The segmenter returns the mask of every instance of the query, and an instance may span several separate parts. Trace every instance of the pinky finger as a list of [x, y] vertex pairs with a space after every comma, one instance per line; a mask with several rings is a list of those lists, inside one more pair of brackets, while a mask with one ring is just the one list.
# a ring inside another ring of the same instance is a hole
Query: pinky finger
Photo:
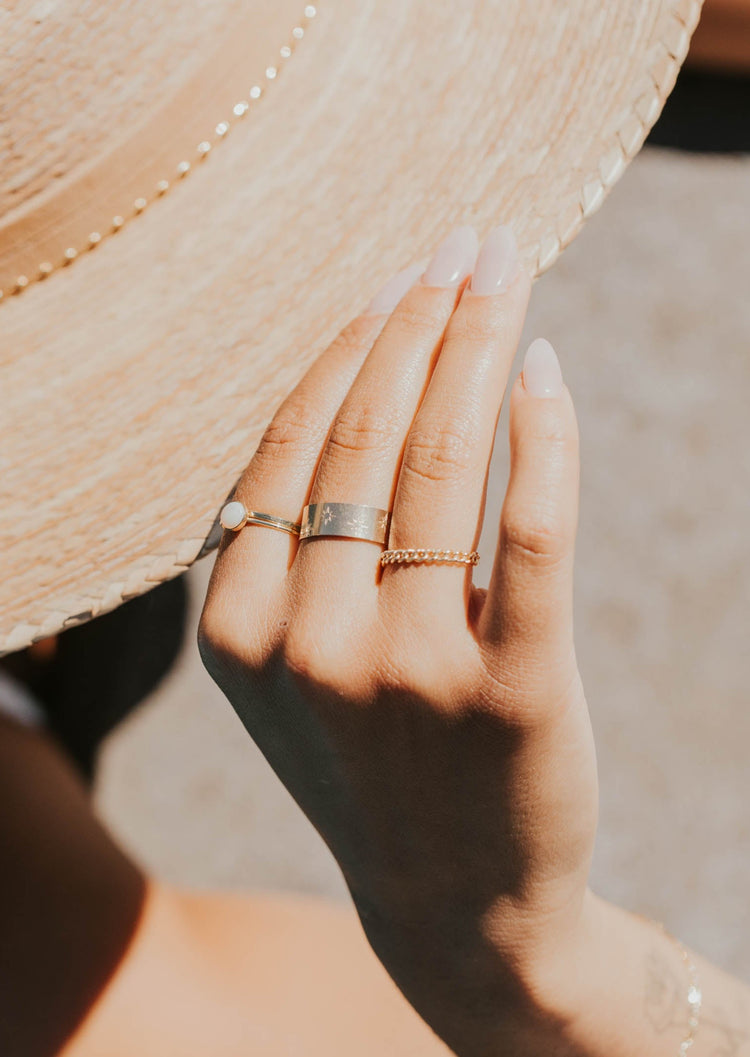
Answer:
[[578, 429], [572, 399], [562, 380], [559, 362], [550, 344], [542, 339], [533, 342], [526, 354], [523, 371], [512, 389], [510, 405], [510, 476], [502, 513], [495, 563], [479, 629], [482, 640], [499, 663], [505, 677], [523, 689], [541, 688], [574, 669], [573, 626], [573, 563], [578, 514], [579, 474]]

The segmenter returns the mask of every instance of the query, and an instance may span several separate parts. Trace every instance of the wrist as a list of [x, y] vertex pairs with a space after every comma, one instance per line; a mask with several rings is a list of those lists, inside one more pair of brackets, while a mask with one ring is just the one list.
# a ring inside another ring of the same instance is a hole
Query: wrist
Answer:
[[684, 964], [680, 946], [654, 922], [601, 899], [588, 890], [573, 944], [557, 959], [540, 966], [535, 989], [535, 1014], [542, 1021], [556, 1024], [559, 1035], [554, 1053], [572, 1057], [618, 1057], [622, 1054], [638, 1053], [645, 1057], [682, 1052], [680, 1048], [686, 1036], [690, 1012], [688, 1000], [691, 979]]
[[517, 1057], [577, 1057], [584, 1052], [573, 1045], [584, 1016], [601, 925], [607, 906], [587, 889], [578, 907], [553, 919], [533, 917], [515, 909], [496, 914], [443, 912], [418, 915], [387, 914], [358, 907], [365, 931], [375, 952], [413, 1006], [459, 1057], [504, 1057], [507, 1053]]

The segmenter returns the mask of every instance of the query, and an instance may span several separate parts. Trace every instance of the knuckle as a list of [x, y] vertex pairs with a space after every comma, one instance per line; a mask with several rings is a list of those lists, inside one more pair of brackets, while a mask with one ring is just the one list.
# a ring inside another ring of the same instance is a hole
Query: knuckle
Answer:
[[368, 349], [372, 340], [372, 334], [380, 329], [380, 324], [376, 317], [368, 315], [359, 315], [350, 321], [340, 332], [333, 342], [333, 346], [338, 348], [347, 353], [354, 353], [359, 354]]
[[285, 639], [282, 651], [284, 667], [294, 682], [309, 690], [331, 690], [338, 687], [342, 681], [344, 666], [340, 648], [327, 642], [320, 636], [306, 622], [289, 630]]
[[506, 322], [502, 316], [499, 320], [493, 313], [486, 310], [484, 305], [480, 306], [465, 302], [452, 318], [449, 328], [450, 339], [463, 345], [480, 346], [490, 345], [495, 348], [507, 328]]
[[325, 354], [328, 359], [334, 360], [340, 360], [346, 363], [361, 360], [372, 343], [374, 330], [378, 326], [375, 318], [362, 315], [352, 320], [336, 336]]
[[431, 482], [448, 483], [462, 480], [472, 465], [474, 458], [474, 440], [465, 430], [445, 421], [434, 423], [425, 423], [416, 426], [409, 435], [404, 456], [404, 471], [415, 478]]
[[355, 406], [343, 407], [334, 422], [327, 442], [331, 449], [359, 453], [379, 452], [387, 449], [394, 434], [394, 426], [381, 411], [369, 404], [362, 404]]
[[528, 432], [529, 439], [548, 450], [557, 451], [562, 455], [574, 454], [577, 447], [577, 436], [575, 430], [571, 428], [571, 424], [561, 415], [557, 407], [535, 408], [537, 412]]
[[503, 553], [515, 560], [520, 560], [525, 563], [552, 567], [561, 562], [568, 552], [569, 543], [567, 535], [558, 517], [552, 513], [543, 509], [529, 509], [526, 505], [522, 510], [507, 505], [501, 517], [500, 534], [500, 546]]
[[433, 336], [437, 330], [442, 330], [445, 321], [437, 303], [432, 298], [416, 297], [408, 297], [399, 307], [393, 317], [399, 329], [401, 338], [418, 340]]
[[475, 660], [473, 642], [464, 638], [451, 627], [438, 634], [434, 634], [434, 627], [417, 628], [411, 623], [406, 631], [397, 625], [385, 631], [379, 642], [386, 644], [386, 649], [381, 648], [378, 663], [374, 668], [376, 681], [380, 690], [392, 697], [402, 697], [411, 702], [428, 702], [431, 708], [440, 711], [444, 707], [450, 711], [455, 709], [456, 703], [469, 695], [475, 672]]
[[316, 419], [310, 408], [301, 401], [288, 400], [277, 413], [266, 429], [257, 450], [258, 459], [275, 461], [280, 458], [285, 458], [289, 455], [296, 455], [300, 450], [305, 451], [315, 444], [322, 430], [322, 426]]
[[202, 661], [208, 672], [215, 677], [220, 675], [238, 652], [240, 645], [234, 632], [232, 623], [224, 619], [221, 609], [215, 602], [207, 602], [204, 606], [197, 632], [197, 644]]
[[488, 650], [484, 658], [487, 679], [482, 691], [478, 696], [479, 702], [500, 711], [509, 721], [517, 720], [523, 721], [527, 714], [527, 708], [535, 678], [533, 671], [535, 657], [506, 651], [499, 657], [494, 650]]
[[493, 711], [511, 731], [522, 734], [538, 729], [558, 720], [560, 715], [582, 691], [581, 681], [574, 652], [560, 669], [551, 668], [545, 659], [528, 650], [511, 651], [500, 658], [493, 652], [485, 658], [485, 678], [483, 692], [476, 697], [480, 707]]
[[488, 740], [491, 740], [490, 731], [503, 738], [507, 749], [515, 747], [539, 726], [540, 710], [534, 706], [533, 697], [523, 690], [507, 684], [501, 674], [489, 672], [483, 688], [475, 695], [468, 709], [468, 713], [475, 721], [487, 724]]
[[239, 674], [244, 678], [262, 675], [272, 660], [288, 623], [275, 607], [255, 606], [248, 608], [228, 584], [210, 586], [197, 629], [197, 642], [200, 655], [205, 667], [215, 680], [221, 684], [230, 681]]
[[390, 655], [382, 658], [376, 673], [378, 690], [392, 699], [404, 698], [412, 703], [433, 700], [435, 691], [439, 689], [432, 666], [428, 664], [417, 664], [413, 655], [407, 653], [392, 651]]

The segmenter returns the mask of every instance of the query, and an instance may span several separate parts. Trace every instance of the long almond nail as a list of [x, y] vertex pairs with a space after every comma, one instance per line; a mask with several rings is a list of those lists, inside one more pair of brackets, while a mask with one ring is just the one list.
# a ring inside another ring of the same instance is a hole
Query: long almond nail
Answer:
[[423, 264], [417, 264], [405, 269], [398, 273], [386, 282], [375, 295], [364, 314], [390, 314], [396, 307], [405, 295], [423, 273], [424, 268]]
[[515, 279], [519, 269], [519, 257], [516, 239], [510, 227], [501, 226], [493, 229], [487, 237], [479, 253], [471, 282], [471, 292], [481, 296], [489, 296], [505, 293]]
[[543, 338], [534, 340], [527, 349], [523, 365], [522, 374], [524, 386], [531, 396], [546, 398], [558, 397], [562, 394], [563, 384], [561, 368], [558, 358], [551, 344]]
[[438, 287], [455, 287], [470, 275], [474, 267], [478, 250], [478, 238], [474, 229], [468, 226], [455, 228], [439, 245], [422, 278], [422, 283], [427, 286]]

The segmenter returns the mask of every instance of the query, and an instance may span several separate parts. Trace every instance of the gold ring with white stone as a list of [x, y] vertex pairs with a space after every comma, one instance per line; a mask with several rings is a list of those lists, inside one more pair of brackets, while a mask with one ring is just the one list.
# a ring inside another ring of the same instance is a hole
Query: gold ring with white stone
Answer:
[[390, 520], [390, 512], [386, 510], [357, 504], [329, 502], [308, 505], [304, 508], [300, 536], [303, 540], [315, 537], [330, 536], [364, 540], [384, 545], [388, 535]]
[[256, 525], [276, 529], [294, 535], [299, 535], [301, 526], [288, 520], [265, 513], [247, 509], [241, 502], [234, 500], [228, 503], [222, 508], [219, 518], [221, 526], [225, 529], [237, 532], [247, 525]]

